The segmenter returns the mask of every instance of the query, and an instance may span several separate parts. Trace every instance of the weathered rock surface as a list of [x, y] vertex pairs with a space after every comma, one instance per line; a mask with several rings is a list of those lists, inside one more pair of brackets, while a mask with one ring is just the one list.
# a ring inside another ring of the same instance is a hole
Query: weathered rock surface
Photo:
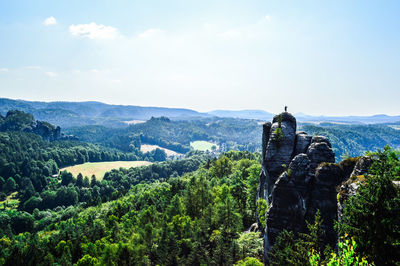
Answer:
[[363, 156], [365, 157], [360, 157], [355, 164], [354, 168], [350, 175], [350, 177], [364, 175], [368, 172], [368, 168], [370, 167], [373, 161], [371, 157]]
[[310, 180], [309, 172], [310, 162], [306, 154], [298, 154], [292, 161], [289, 166], [288, 171], [283, 172], [274, 185], [272, 192], [271, 199], [270, 208], [268, 212], [267, 225], [267, 232], [270, 243], [274, 243], [276, 238], [282, 230], [290, 228], [293, 231], [299, 232], [304, 226], [306, 211], [305, 198], [307, 197], [308, 183]]
[[330, 143], [328, 138], [324, 136], [313, 136], [312, 139], [312, 141], [310, 142], [315, 143], [325, 143], [331, 148], [332, 148], [331, 143]]
[[296, 132], [296, 138], [295, 153], [296, 155], [302, 153], [306, 153], [307, 151], [307, 149], [311, 143], [312, 137], [305, 132]]
[[313, 182], [313, 186], [311, 189], [311, 193], [308, 201], [307, 216], [307, 220], [313, 221], [315, 214], [319, 209], [323, 221], [322, 228], [325, 232], [325, 242], [332, 247], [335, 246], [337, 235], [334, 229], [334, 221], [337, 220], [337, 195], [336, 186], [340, 184], [342, 177], [342, 170], [338, 165], [329, 163], [330, 164], [320, 164], [315, 171], [315, 176]]
[[[281, 174], [289, 164], [292, 158], [293, 153], [295, 145], [296, 131], [296, 121], [294, 117], [288, 113], [283, 113], [279, 116], [276, 116], [273, 118], [273, 122], [270, 128], [268, 126], [262, 128], [266, 130], [269, 128], [269, 132], [264, 132], [262, 136], [269, 136], [268, 141], [266, 144], [266, 150], [262, 152], [265, 156], [263, 162], [263, 167], [268, 174], [269, 178], [267, 180], [267, 189], [268, 195], [271, 195], [273, 185]], [[282, 138], [280, 138], [278, 129], [280, 129], [281, 135], [282, 133]]]
[[307, 151], [307, 155], [310, 159], [311, 161], [311, 170], [315, 170], [318, 165], [323, 162], [335, 162], [335, 158], [334, 153], [332, 149], [328, 143], [324, 142], [312, 142]]
[[59, 126], [55, 127], [52, 125], [46, 122], [42, 121], [36, 121], [34, 124], [33, 128], [32, 126], [32, 132], [39, 135], [45, 140], [49, 141], [53, 141], [57, 140], [61, 138], [61, 130]]
[[287, 229], [296, 233], [306, 232], [306, 220], [312, 222], [318, 209], [323, 219], [323, 228], [326, 234], [324, 241], [334, 247], [337, 240], [333, 226], [338, 217], [337, 188], [351, 176], [364, 174], [370, 164], [370, 160], [365, 157], [345, 160], [335, 165], [335, 156], [328, 138], [321, 136], [311, 136], [304, 132], [296, 132], [296, 119], [289, 113], [285, 112], [274, 117], [272, 123], [263, 124], [262, 145], [262, 166], [257, 197], [265, 199], [269, 205], [266, 221], [266, 228], [259, 227], [264, 236], [265, 261], [269, 263], [267, 254], [280, 232]]

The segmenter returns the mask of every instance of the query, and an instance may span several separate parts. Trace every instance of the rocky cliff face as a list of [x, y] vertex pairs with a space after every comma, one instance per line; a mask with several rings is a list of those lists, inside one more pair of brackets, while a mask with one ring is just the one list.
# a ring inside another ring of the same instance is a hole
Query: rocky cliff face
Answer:
[[61, 130], [59, 126], [55, 127], [52, 125], [46, 122], [36, 120], [33, 124], [31, 131], [30, 129], [31, 132], [39, 135], [45, 140], [49, 141], [53, 141], [57, 140], [61, 138]]
[[336, 243], [336, 234], [333, 228], [334, 221], [338, 219], [337, 187], [345, 181], [352, 175], [356, 175], [365, 170], [365, 163], [359, 163], [359, 158], [354, 158], [343, 161], [335, 165], [335, 156], [330, 143], [326, 137], [320, 136], [311, 136], [304, 132], [296, 132], [296, 119], [289, 113], [285, 112], [274, 117], [273, 121], [263, 125], [262, 144], [262, 166], [257, 197], [265, 199], [270, 207], [267, 214], [266, 227], [261, 230], [264, 234], [265, 259], [268, 263], [267, 253], [281, 231], [286, 229], [295, 232], [306, 232], [306, 220], [312, 221], [318, 209], [323, 219], [323, 227], [326, 233], [325, 242], [334, 247]]

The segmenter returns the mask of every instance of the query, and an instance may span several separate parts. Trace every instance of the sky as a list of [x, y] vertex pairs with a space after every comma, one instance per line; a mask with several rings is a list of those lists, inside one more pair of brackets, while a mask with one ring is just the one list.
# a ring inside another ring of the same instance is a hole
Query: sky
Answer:
[[112, 1], [108, 0], [84, 1], [69, 0], [47, 1], [0, 0], [0, 97], [44, 101], [84, 101], [93, 100], [113, 104], [190, 108], [198, 111], [257, 109], [278, 113], [287, 105], [290, 112], [300, 112], [315, 115], [366, 115], [379, 114], [400, 115], [400, 1], [306, 1], [204, 0], [200, 1], [182, 0]]

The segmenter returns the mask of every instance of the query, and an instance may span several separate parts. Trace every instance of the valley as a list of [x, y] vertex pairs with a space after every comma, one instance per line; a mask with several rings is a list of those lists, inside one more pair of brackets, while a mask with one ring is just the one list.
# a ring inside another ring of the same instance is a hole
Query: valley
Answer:
[[272, 1], [152, 0], [108, 1], [0, 0], [0, 266], [329, 266], [400, 266], [400, 4], [397, 0], [381, 1]]
[[[167, 261], [193, 265], [200, 261], [205, 264], [216, 265], [222, 260], [225, 264], [270, 262], [282, 265], [288, 262], [282, 255], [286, 251], [302, 263], [308, 262], [308, 252], [318, 246], [314, 256], [321, 256], [323, 250], [336, 243], [337, 232], [332, 227], [333, 211], [336, 207], [336, 199], [340, 199], [344, 209], [342, 230], [354, 232], [363, 253], [369, 260], [396, 261], [396, 256], [386, 255], [384, 259], [366, 249], [365, 237], [356, 234], [362, 219], [351, 218], [356, 208], [345, 200], [348, 192], [344, 189], [339, 194], [336, 190], [340, 181], [333, 181], [328, 194], [323, 193], [328, 183], [319, 179], [327, 177], [336, 180], [336, 174], [343, 179], [343, 186], [358, 186], [361, 181], [366, 190], [370, 189], [366, 172], [350, 178], [350, 169], [359, 169], [358, 162], [367, 155], [375, 161], [370, 172], [388, 171], [388, 176], [379, 177], [380, 186], [385, 187], [383, 178], [389, 178], [387, 197], [378, 198], [391, 208], [383, 219], [395, 220], [396, 200], [399, 192], [397, 185], [400, 178], [400, 131], [392, 124], [299, 123], [287, 112], [282, 119], [275, 115], [273, 124], [251, 119], [210, 117], [187, 120], [175, 120], [162, 116], [119, 127], [90, 124], [61, 128], [44, 121], [37, 120], [32, 114], [13, 110], [0, 117], [0, 223], [1, 245], [0, 262], [19, 265], [26, 261], [40, 265], [38, 258], [46, 257], [45, 264], [55, 261], [82, 264], [89, 262], [93, 265], [110, 264], [163, 264]], [[308, 212], [299, 217], [298, 202], [291, 201], [304, 193], [304, 198]], [[295, 226], [283, 221], [282, 212], [297, 217]], [[304, 227], [305, 220], [315, 216], [315, 224], [309, 230]], [[320, 236], [319, 240], [308, 240], [322, 228], [328, 237]], [[369, 220], [376, 219], [379, 224], [381, 217], [374, 216], [374, 209], [368, 209]], [[296, 185], [281, 184], [285, 178], [295, 178]], [[268, 196], [271, 186], [267, 184], [267, 176], [275, 185], [274, 193]], [[260, 234], [268, 234], [268, 249], [263, 248], [264, 243]], [[314, 174], [313, 186], [301, 182]], [[297, 244], [285, 250], [286, 240]], [[378, 242], [388, 250], [393, 250], [393, 246]], [[291, 213], [276, 206], [290, 206]], [[20, 246], [30, 246], [30, 252], [22, 251]], [[299, 238], [292, 233], [298, 231], [303, 233]], [[315, 174], [304, 172], [311, 167]], [[310, 166], [301, 167], [308, 159]], [[389, 228], [385, 228], [386, 232], [395, 233]], [[285, 162], [282, 157], [294, 159]], [[278, 195], [283, 186], [285, 193]], [[334, 256], [324, 260], [335, 260]]]

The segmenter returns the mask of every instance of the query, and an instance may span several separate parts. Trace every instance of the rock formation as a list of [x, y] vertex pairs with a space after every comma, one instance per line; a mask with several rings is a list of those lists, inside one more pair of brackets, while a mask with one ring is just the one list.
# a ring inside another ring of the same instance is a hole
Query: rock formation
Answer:
[[323, 221], [323, 228], [325, 232], [325, 243], [334, 247], [338, 239], [333, 226], [338, 217], [337, 187], [353, 175], [358, 175], [366, 171], [367, 158], [363, 164], [359, 158], [352, 158], [335, 165], [335, 156], [328, 138], [321, 136], [311, 136], [304, 132], [296, 132], [296, 120], [288, 111], [274, 117], [272, 123], [268, 122], [263, 125], [262, 144], [262, 166], [257, 197], [267, 200], [269, 207], [266, 219], [266, 227], [261, 229], [264, 235], [265, 261], [268, 262], [268, 251], [275, 242], [278, 235], [284, 230], [289, 230], [297, 233], [306, 231], [306, 220], [312, 222], [317, 211], [320, 211]]
[[32, 133], [40, 135], [43, 139], [47, 141], [64, 140], [78, 140], [78, 138], [72, 135], [66, 135], [61, 133], [61, 129], [58, 125], [57, 127], [47, 122], [43, 121], [35, 120], [32, 114], [26, 113], [22, 111], [16, 110], [12, 110], [7, 112], [6, 116], [4, 118], [0, 113], [0, 131], [20, 131]]
[[56, 127], [46, 122], [36, 120], [33, 124], [31, 128], [30, 132], [40, 135], [43, 139], [49, 141], [53, 141], [57, 140], [61, 138], [61, 130], [59, 126]]

